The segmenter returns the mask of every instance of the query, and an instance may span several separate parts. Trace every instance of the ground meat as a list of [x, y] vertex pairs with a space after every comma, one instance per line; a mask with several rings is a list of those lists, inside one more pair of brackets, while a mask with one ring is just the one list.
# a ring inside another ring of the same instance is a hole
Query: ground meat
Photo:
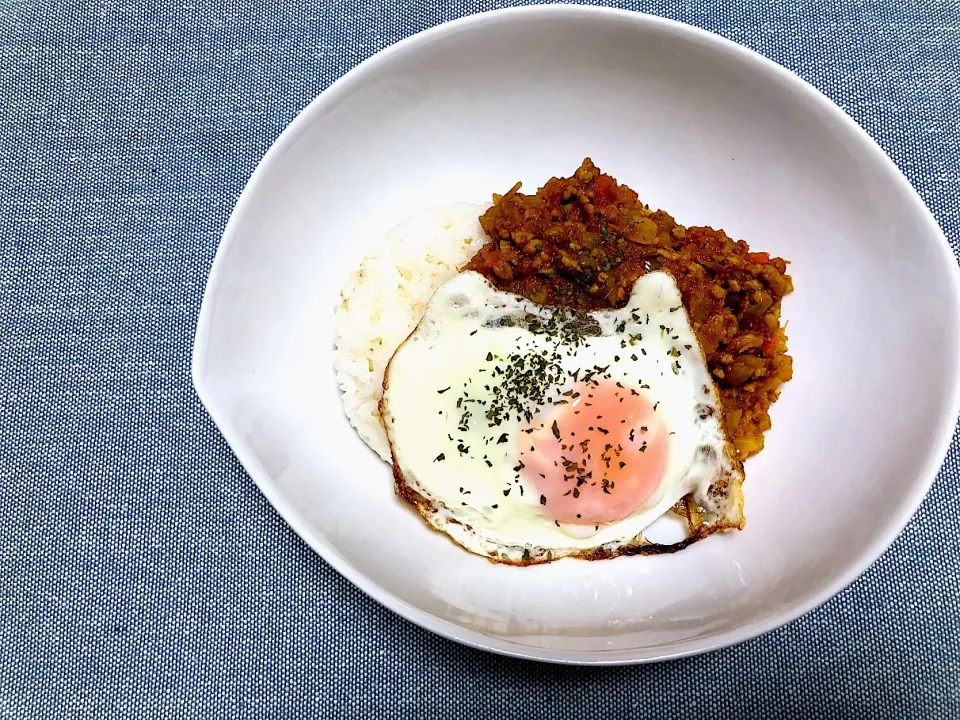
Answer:
[[786, 354], [786, 336], [780, 324], [781, 299], [794, 288], [783, 259], [751, 251], [746, 242], [732, 240], [720, 229], [679, 226], [667, 212], [650, 210], [633, 190], [604, 174], [587, 158], [571, 178], [553, 178], [533, 196], [519, 193], [519, 183], [503, 196], [494, 195], [494, 205], [479, 219], [490, 240], [472, 259], [466, 269], [475, 270], [489, 278], [499, 289], [520, 294], [538, 303], [589, 310], [619, 307], [625, 304], [635, 279], [647, 272], [661, 269], [673, 275], [719, 391], [727, 430], [741, 460], [763, 449], [763, 432], [770, 428], [769, 407], [778, 398], [780, 385], [792, 377], [792, 358]]

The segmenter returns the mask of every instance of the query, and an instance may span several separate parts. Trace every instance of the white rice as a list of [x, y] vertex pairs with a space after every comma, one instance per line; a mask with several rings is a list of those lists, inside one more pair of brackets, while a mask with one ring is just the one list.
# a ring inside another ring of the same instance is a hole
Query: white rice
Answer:
[[383, 373], [394, 352], [416, 327], [430, 298], [438, 287], [457, 273], [485, 242], [486, 238], [478, 220], [489, 204], [458, 203], [421, 212], [393, 229], [371, 249], [356, 271], [349, 276], [341, 292], [341, 302], [334, 310], [335, 365], [346, 415], [363, 440], [387, 462], [391, 460], [388, 442], [380, 420], [378, 404], [382, 394]]

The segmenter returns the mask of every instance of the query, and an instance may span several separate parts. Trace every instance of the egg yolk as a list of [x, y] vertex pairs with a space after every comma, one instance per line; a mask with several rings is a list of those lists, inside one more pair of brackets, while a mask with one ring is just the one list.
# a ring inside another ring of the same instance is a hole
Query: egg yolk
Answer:
[[617, 521], [627, 517], [643, 505], [658, 488], [667, 464], [669, 441], [667, 430], [644, 391], [624, 387], [612, 381], [599, 380], [578, 384], [567, 398], [567, 403], [556, 405], [542, 413], [519, 435], [522, 481], [539, 493], [543, 513], [565, 523], [592, 525]]

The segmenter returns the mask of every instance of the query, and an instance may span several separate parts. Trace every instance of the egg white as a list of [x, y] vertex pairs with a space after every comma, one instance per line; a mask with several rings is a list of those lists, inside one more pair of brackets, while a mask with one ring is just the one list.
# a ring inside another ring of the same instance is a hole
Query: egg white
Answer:
[[[466, 272], [441, 285], [429, 303], [419, 325], [393, 357], [386, 371], [381, 411], [398, 479], [426, 501], [420, 505], [426, 520], [472, 552], [511, 562], [529, 562], [643, 543], [641, 532], [690, 492], [704, 508], [724, 502], [712, 489], [719, 479], [738, 484], [743, 478], [723, 433], [718, 398], [672, 276], [658, 271], [637, 279], [626, 306], [618, 310], [589, 313], [603, 332], [561, 352], [557, 361], [564, 371], [557, 385], [557, 394], [574, 386], [573, 372], [608, 366], [609, 379], [646, 393], [671, 434], [666, 471], [656, 491], [637, 511], [620, 521], [589, 527], [558, 524], [541, 505], [539, 492], [517, 481], [517, 445], [524, 422], [514, 415], [495, 428], [488, 425], [481, 402], [465, 403], [463, 397], [489, 402], [498, 379], [491, 370], [499, 361], [517, 353], [553, 352], [557, 338], [532, 331], [514, 319], [535, 315], [547, 321], [558, 311], [497, 290], [478, 273]], [[461, 431], [464, 411], [472, 412]], [[716, 507], [722, 515], [734, 510]], [[509, 441], [495, 442], [504, 433]]]

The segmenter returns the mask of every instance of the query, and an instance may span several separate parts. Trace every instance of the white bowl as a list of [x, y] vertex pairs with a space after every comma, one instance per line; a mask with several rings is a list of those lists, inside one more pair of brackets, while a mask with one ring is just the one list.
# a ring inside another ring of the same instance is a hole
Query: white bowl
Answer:
[[[286, 129], [254, 173], [229, 222], [212, 269], [199, 320], [192, 368], [196, 391], [249, 474], [296, 532], [342, 574], [381, 603], [425, 628], [470, 645], [517, 656], [573, 663], [633, 663], [687, 655], [739, 642], [779, 626], [822, 603], [857, 577], [891, 543], [923, 498], [946, 452], [960, 403], [958, 270], [939, 227], [906, 180], [879, 147], [829, 100], [788, 71], [730, 41], [675, 22], [628, 12], [555, 5], [494, 12], [446, 24], [401, 42], [357, 67], [323, 93]], [[390, 469], [363, 446], [341, 412], [332, 366], [332, 310], [342, 283], [372, 242], [415, 210], [458, 200], [484, 201], [521, 179], [529, 189], [575, 169], [585, 156], [687, 225], [711, 225], [790, 260], [796, 290], [783, 305], [796, 372], [774, 409], [765, 451], [747, 463], [745, 531], [710, 538], [675, 555], [594, 562], [567, 560], [530, 568], [499, 566], [460, 550], [393, 495]]]

